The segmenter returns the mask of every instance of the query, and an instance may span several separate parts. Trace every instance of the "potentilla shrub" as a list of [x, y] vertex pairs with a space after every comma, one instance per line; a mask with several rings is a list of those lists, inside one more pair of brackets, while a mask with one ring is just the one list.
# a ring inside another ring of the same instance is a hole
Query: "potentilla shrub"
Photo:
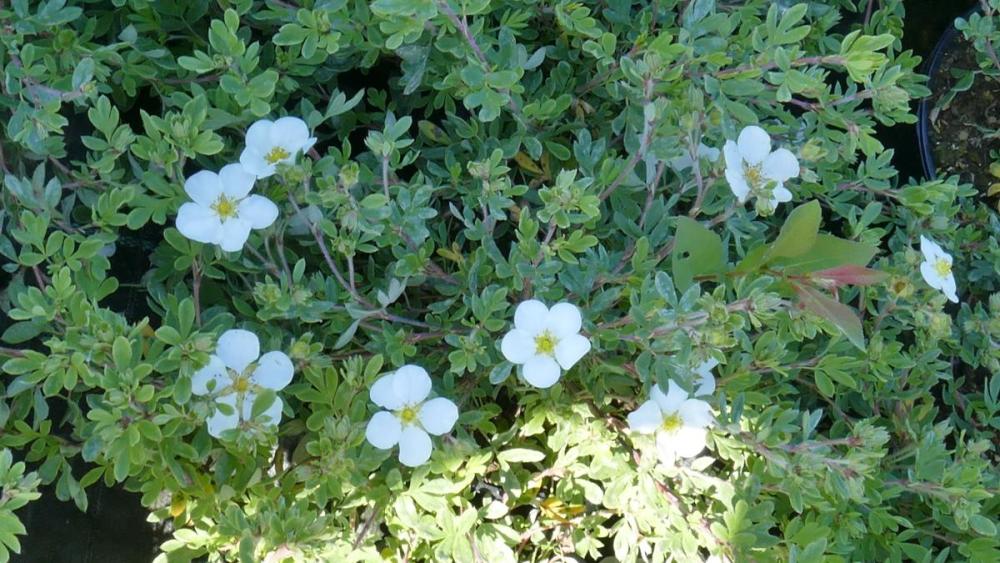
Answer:
[[4, 560], [25, 531], [13, 511], [36, 497], [39, 483], [83, 509], [96, 482], [137, 492], [166, 537], [158, 561], [705, 561], [996, 561], [1000, 556], [997, 448], [1000, 419], [1000, 222], [994, 209], [955, 178], [921, 181], [899, 177], [878, 128], [915, 121], [909, 103], [927, 93], [917, 55], [901, 49], [901, 0], [611, 2], [448, 0], [170, 2], [19, 0], [0, 7], [3, 64], [2, 215], [3, 394], [0, 403], [0, 541]]

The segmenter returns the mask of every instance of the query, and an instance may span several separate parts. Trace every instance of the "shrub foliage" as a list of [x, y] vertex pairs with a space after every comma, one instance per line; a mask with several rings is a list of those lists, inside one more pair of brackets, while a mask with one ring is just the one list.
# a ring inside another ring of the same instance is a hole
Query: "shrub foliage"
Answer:
[[[160, 560], [453, 560], [457, 561], [598, 560], [928, 561], [1000, 559], [997, 449], [1000, 420], [1000, 221], [983, 194], [954, 178], [923, 181], [900, 178], [877, 130], [915, 120], [909, 103], [927, 93], [917, 55], [901, 49], [902, 0], [597, 2], [494, 0], [234, 0], [219, 2], [15, 0], [0, 8], [4, 124], [0, 234], [5, 312], [0, 444], [28, 462], [30, 475], [5, 452], [1, 461], [0, 556], [25, 532], [11, 511], [33, 498], [37, 481], [86, 510], [87, 488], [100, 481], [135, 491], [169, 533]], [[318, 143], [253, 189], [277, 204], [280, 216], [234, 253], [187, 239], [174, 228], [187, 177], [239, 161], [247, 128], [258, 119], [301, 116]], [[256, 333], [262, 350], [284, 351], [295, 366], [291, 384], [253, 400], [254, 418], [282, 399], [281, 425], [245, 424], [217, 439], [206, 430], [215, 402], [192, 391], [192, 375], [207, 364], [220, 334], [234, 327]], [[431, 461], [412, 469], [365, 441], [373, 382], [405, 364], [420, 364], [460, 412], [453, 431], [435, 439]], [[528, 299], [577, 305], [592, 350], [547, 390], [530, 386], [500, 352], [518, 303]], [[626, 417], [669, 380], [692, 392], [696, 365], [717, 360], [708, 446], [697, 456], [663, 464], [650, 437], [629, 431]], [[738, 202], [727, 178], [727, 158], [708, 155], [755, 123], [798, 158], [800, 174], [786, 183], [792, 203]], [[936, 240], [953, 258], [959, 305], [921, 279], [920, 236]]]

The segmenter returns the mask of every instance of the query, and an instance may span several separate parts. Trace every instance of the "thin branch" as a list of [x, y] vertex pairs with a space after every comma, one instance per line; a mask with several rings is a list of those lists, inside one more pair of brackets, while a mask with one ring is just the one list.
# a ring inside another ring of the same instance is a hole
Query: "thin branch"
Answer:
[[[637, 164], [645, 155], [648, 149], [651, 144], [655, 125], [655, 120], [650, 119], [644, 121], [643, 131], [638, 149], [632, 156], [619, 174], [605, 190], [601, 193], [599, 197], [601, 201], [605, 200], [615, 191], [634, 169]], [[647, 77], [644, 87], [644, 111], [645, 105], [650, 103], [652, 98], [653, 80]]]
[[200, 299], [201, 280], [202, 276], [200, 264], [196, 256], [192, 261], [191, 267], [193, 279], [192, 293], [195, 309], [195, 316], [197, 325], [200, 329], [202, 325], [202, 319]]
[[294, 195], [288, 194], [289, 200], [298, 214], [305, 219], [313, 236], [319, 247], [325, 261], [340, 285], [358, 302], [370, 308], [374, 308], [371, 303], [356, 291], [352, 289], [334, 261], [330, 252], [318, 227], [307, 215], [303, 213]]

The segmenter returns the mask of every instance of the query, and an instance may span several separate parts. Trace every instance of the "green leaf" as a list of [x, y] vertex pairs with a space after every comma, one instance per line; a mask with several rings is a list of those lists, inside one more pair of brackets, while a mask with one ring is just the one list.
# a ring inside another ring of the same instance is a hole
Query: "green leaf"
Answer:
[[537, 462], [545, 459], [545, 454], [535, 450], [524, 448], [512, 448], [499, 453], [497, 459], [504, 463], [524, 463]]
[[129, 366], [132, 359], [132, 352], [131, 347], [127, 339], [122, 336], [118, 336], [114, 341], [112, 347], [112, 355], [115, 366], [118, 370], [123, 370]]
[[678, 218], [675, 239], [675, 246], [672, 253], [672, 266], [673, 280], [678, 290], [682, 292], [691, 286], [696, 276], [714, 274], [722, 272], [725, 264], [723, 243], [718, 235], [691, 218], [685, 217]]
[[282, 26], [277, 35], [274, 36], [272, 40], [275, 45], [286, 46], [300, 44], [310, 32], [307, 29], [297, 24], [291, 23]]
[[851, 343], [861, 350], [865, 351], [865, 343], [863, 329], [860, 319], [851, 308], [831, 298], [808, 286], [795, 285], [795, 288], [803, 305], [806, 309], [831, 322], [846, 336]]
[[970, 516], [969, 523], [973, 530], [974, 530], [981, 535], [989, 537], [994, 537], [997, 533], [997, 527], [990, 519], [978, 514]]
[[790, 214], [781, 228], [779, 235], [771, 245], [765, 257], [766, 262], [774, 258], [799, 256], [809, 251], [814, 245], [817, 239], [819, 227], [822, 219], [821, 207], [818, 201], [813, 200], [794, 209]]
[[251, 418], [255, 419], [259, 417], [270, 408], [276, 399], [276, 394], [274, 390], [268, 389], [262, 389], [255, 397], [252, 405]]
[[32, 321], [23, 321], [17, 322], [8, 327], [0, 338], [7, 343], [16, 344], [27, 341], [39, 335], [46, 325]]
[[802, 274], [847, 265], [866, 266], [877, 252], [877, 248], [871, 245], [839, 238], [828, 234], [818, 234], [815, 243], [808, 253], [791, 258], [785, 258], [774, 260], [773, 265], [781, 267], [786, 274]]
[[95, 69], [95, 64], [93, 59], [89, 57], [85, 57], [79, 62], [72, 76], [72, 89], [75, 91], [79, 90], [83, 85], [91, 81], [93, 77]]

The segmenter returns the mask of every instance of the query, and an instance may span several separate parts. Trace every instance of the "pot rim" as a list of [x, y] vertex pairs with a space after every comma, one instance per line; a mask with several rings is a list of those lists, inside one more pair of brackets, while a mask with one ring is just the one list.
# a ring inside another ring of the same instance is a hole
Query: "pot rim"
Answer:
[[[930, 135], [929, 114], [932, 108], [931, 95], [920, 99], [918, 106], [918, 118], [917, 135], [918, 147], [920, 154], [922, 168], [925, 176], [929, 180], [934, 180], [936, 176], [936, 166], [931, 148]], [[951, 47], [959, 33], [953, 21], [941, 35], [930, 55], [923, 65], [922, 72], [928, 76], [928, 87], [931, 88], [934, 76], [938, 70], [943, 56]], [[955, 18], [967, 18], [981, 8], [975, 6]]]

